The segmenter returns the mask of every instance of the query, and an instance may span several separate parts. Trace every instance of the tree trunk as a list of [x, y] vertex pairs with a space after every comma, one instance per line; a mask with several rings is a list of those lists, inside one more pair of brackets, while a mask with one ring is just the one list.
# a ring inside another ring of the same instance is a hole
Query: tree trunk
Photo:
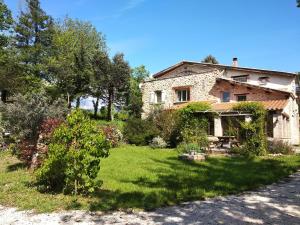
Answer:
[[113, 117], [112, 108], [113, 102], [114, 92], [111, 88], [108, 92], [108, 100], [107, 115], [107, 119], [108, 121], [112, 121], [114, 119]]
[[97, 97], [95, 102], [93, 99], [92, 103], [93, 101], [94, 111], [94, 118], [97, 118], [99, 103], [99, 98]]
[[1, 101], [5, 103], [7, 100], [7, 91], [6, 90], [2, 90], [1, 93]]
[[80, 98], [79, 96], [76, 100], [76, 108], [78, 109], [80, 106]]
[[68, 108], [71, 109], [72, 105], [71, 106], [72, 101], [69, 93], [67, 93], [67, 100]]

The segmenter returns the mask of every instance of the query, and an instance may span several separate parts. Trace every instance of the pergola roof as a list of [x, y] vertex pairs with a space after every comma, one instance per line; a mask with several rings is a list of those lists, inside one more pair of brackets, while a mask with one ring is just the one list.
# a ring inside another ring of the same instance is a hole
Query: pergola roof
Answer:
[[[288, 99], [279, 99], [281, 100], [277, 100], [259, 101], [245, 101], [248, 102], [258, 102], [262, 104], [267, 111], [271, 111], [282, 110], [284, 109], [288, 102]], [[234, 106], [241, 102], [225, 102], [219, 103], [212, 101], [200, 101], [198, 102], [203, 102], [210, 103], [212, 107], [212, 111], [217, 112], [228, 112], [232, 111]], [[176, 105], [172, 108], [175, 109], [179, 109], [183, 108], [189, 104], [190, 103], [183, 103], [185, 104]]]

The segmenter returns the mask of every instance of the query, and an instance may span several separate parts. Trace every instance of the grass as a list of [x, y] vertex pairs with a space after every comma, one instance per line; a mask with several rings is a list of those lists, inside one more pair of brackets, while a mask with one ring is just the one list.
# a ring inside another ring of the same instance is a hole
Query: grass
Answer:
[[63, 209], [109, 210], [135, 208], [149, 210], [157, 207], [176, 204], [183, 201], [203, 199], [209, 197], [239, 193], [243, 191], [255, 189], [262, 185], [270, 184], [296, 171], [300, 166], [300, 155], [284, 156], [274, 158], [268, 157], [257, 158], [250, 160], [239, 158], [213, 157], [204, 162], [187, 162], [178, 160], [176, 150], [154, 150], [147, 147], [138, 147], [126, 145], [112, 150], [109, 158], [102, 160], [100, 176], [103, 182], [100, 192], [90, 197], [77, 196], [77, 198], [60, 194], [41, 194], [32, 184], [34, 180], [33, 175], [24, 168], [23, 164], [8, 153], [0, 153], [0, 204], [18, 207], [24, 209], [34, 209], [40, 212], [53, 211]]

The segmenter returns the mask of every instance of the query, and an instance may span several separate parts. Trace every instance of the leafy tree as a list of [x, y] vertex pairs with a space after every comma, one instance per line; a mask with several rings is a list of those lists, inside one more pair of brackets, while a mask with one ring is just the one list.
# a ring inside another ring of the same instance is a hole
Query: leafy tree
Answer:
[[143, 104], [142, 99], [142, 93], [140, 88], [140, 84], [146, 79], [150, 76], [149, 70], [148, 72], [143, 64], [140, 66], [135, 68], [131, 70], [130, 85], [130, 92], [129, 90], [127, 109], [132, 116], [136, 117], [140, 117], [142, 112], [142, 108]]
[[104, 96], [104, 100], [107, 104], [107, 120], [113, 120], [113, 104], [122, 105], [126, 102], [126, 98], [128, 95], [128, 91], [130, 83], [130, 68], [128, 63], [124, 59], [124, 54], [120, 53], [118, 53], [113, 57], [110, 70], [109, 73], [104, 76], [103, 84]]
[[45, 74], [45, 60], [51, 49], [52, 38], [54, 30], [54, 26], [53, 19], [44, 12], [41, 8], [39, 0], [26, 0], [27, 6], [26, 10], [21, 12], [15, 27], [16, 38], [16, 45], [20, 50], [22, 58], [23, 63], [27, 64], [27, 73], [36, 77], [41, 78], [47, 78], [47, 74]]
[[99, 54], [96, 54], [94, 58], [93, 65], [94, 70], [93, 73], [90, 86], [90, 95], [96, 99], [92, 101], [94, 109], [94, 117], [96, 118], [98, 113], [99, 105], [104, 93], [104, 87], [105, 77], [110, 73], [111, 67], [111, 62], [109, 57], [107, 53], [105, 52], [99, 52]]
[[300, 7], [300, 0], [297, 0], [297, 7]]
[[205, 57], [202, 61], [204, 63], [219, 64], [219, 63], [215, 57], [211, 55], [209, 55]]
[[58, 26], [53, 38], [53, 53], [48, 62], [49, 70], [54, 82], [65, 95], [68, 99], [69, 107], [71, 106], [71, 102], [76, 99], [76, 107], [80, 107], [80, 98], [85, 95], [87, 95], [90, 89], [90, 81], [94, 71], [93, 66], [96, 55], [100, 54], [105, 51], [106, 47], [105, 41], [101, 33], [97, 32], [95, 28], [90, 23], [66, 18], [63, 23]]

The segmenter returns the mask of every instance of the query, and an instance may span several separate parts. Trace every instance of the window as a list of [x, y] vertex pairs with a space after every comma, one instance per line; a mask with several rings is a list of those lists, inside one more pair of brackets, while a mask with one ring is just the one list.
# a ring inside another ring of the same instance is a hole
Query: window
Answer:
[[232, 78], [234, 81], [243, 82], [247, 82], [248, 76], [249, 75], [242, 75], [238, 76], [232, 76]]
[[223, 92], [222, 95], [222, 102], [229, 102], [230, 100], [230, 92]]
[[155, 91], [155, 96], [156, 100], [155, 103], [162, 103], [162, 91]]
[[243, 94], [245, 95], [237, 95], [236, 97], [238, 102], [239, 101], [247, 101], [247, 95]]
[[266, 85], [269, 81], [269, 77], [259, 77], [258, 81], [259, 79], [259, 84], [262, 85]]
[[189, 89], [185, 89], [183, 90], [178, 90], [174, 91], [176, 92], [177, 100], [175, 101], [179, 102], [183, 102], [190, 101], [190, 91]]

